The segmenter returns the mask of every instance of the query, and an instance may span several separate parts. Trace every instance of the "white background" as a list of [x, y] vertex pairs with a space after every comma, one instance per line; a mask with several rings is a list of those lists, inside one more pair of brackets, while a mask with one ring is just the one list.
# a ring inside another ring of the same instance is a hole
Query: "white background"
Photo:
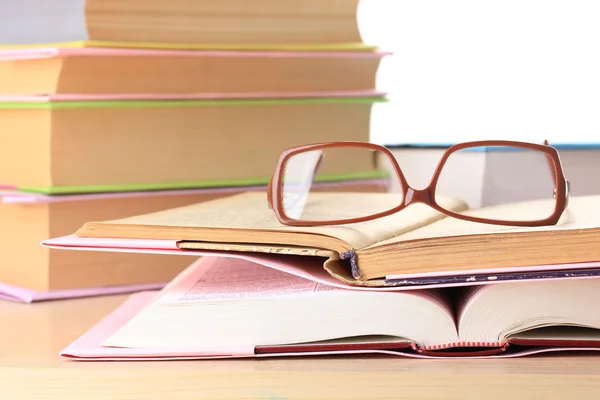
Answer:
[[371, 141], [384, 144], [411, 143], [453, 143], [468, 140], [496, 138], [540, 142], [547, 138], [551, 143], [600, 143], [600, 0], [362, 0], [359, 7], [359, 24], [364, 41], [395, 53], [382, 62], [377, 81], [378, 90], [388, 91], [390, 103], [374, 107]]

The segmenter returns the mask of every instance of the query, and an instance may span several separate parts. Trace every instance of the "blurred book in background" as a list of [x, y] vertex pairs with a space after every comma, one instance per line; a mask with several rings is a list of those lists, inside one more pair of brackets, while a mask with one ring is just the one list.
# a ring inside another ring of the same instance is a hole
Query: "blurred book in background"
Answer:
[[[548, 175], [545, 160], [530, 153], [518, 151], [495, 151], [491, 148], [484, 151], [461, 152], [453, 155], [449, 168], [445, 166], [443, 178], [438, 183], [441, 191], [448, 196], [459, 196], [468, 202], [470, 207], [479, 207], [503, 203], [510, 200], [511, 193], [518, 189], [518, 201], [523, 201], [550, 197], [551, 193], [544, 192], [547, 186], [539, 183]], [[595, 195], [600, 194], [600, 182], [597, 178], [600, 167], [600, 144], [557, 144], [552, 146], [558, 150], [565, 175], [570, 183], [570, 194], [576, 196]], [[443, 154], [451, 144], [409, 144], [388, 147], [392, 151], [408, 181], [418, 188], [427, 186]], [[395, 192], [399, 189], [395, 180], [390, 180], [391, 190]], [[389, 170], [389, 164], [383, 167]]]

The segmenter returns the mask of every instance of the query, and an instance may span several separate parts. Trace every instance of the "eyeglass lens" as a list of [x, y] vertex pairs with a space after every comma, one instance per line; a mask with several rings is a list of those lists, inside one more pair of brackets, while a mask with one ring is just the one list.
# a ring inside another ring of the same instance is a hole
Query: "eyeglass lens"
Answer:
[[387, 193], [363, 192], [354, 192], [355, 188], [347, 189], [346, 182], [359, 179], [372, 178], [397, 179], [396, 175], [391, 174], [379, 165], [384, 153], [363, 147], [330, 147], [321, 149], [307, 151], [293, 155], [288, 159], [283, 168], [282, 189], [283, 209], [288, 218], [305, 220], [320, 221], [360, 218], [387, 211], [401, 204], [403, 199], [402, 193], [396, 193], [391, 196]]
[[[556, 206], [554, 169], [551, 160], [544, 152], [521, 147], [499, 146], [486, 146], [484, 147], [471, 147], [451, 153], [440, 172], [435, 192], [436, 201], [441, 197], [457, 197], [469, 204], [467, 209], [457, 213], [488, 219], [507, 221], [532, 221], [546, 219], [552, 215]], [[514, 203], [520, 203], [517, 208]]]

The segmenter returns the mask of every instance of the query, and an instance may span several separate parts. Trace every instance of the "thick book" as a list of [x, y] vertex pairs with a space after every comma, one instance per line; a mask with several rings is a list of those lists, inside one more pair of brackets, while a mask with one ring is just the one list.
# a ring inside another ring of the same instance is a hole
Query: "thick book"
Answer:
[[[382, 97], [342, 98], [178, 100], [42, 101], [0, 102], [0, 147], [3, 151], [0, 163], [0, 184], [17, 186], [23, 191], [51, 194], [57, 194], [266, 185], [283, 149], [311, 141], [368, 140], [372, 105], [386, 99]], [[327, 179], [361, 179], [377, 175], [371, 157], [366, 153], [362, 159], [333, 158], [328, 165]], [[23, 162], [23, 154], [29, 154], [28, 162]]]
[[247, 0], [214, 1], [210, 0], [131, 0], [127, 1], [111, 0], [8, 0], [1, 3], [0, 12], [3, 16], [3, 22], [0, 26], [0, 45], [15, 46], [80, 42], [93, 45], [166, 48], [224, 48], [257, 49], [285, 47], [320, 48], [365, 48], [358, 25], [358, 0], [254, 0], [250, 7]]
[[87, 195], [35, 196], [7, 190], [0, 192], [0, 217], [2, 224], [0, 231], [0, 296], [28, 302], [40, 299], [75, 297], [94, 292], [101, 293], [103, 287], [105, 292], [128, 290], [129, 285], [137, 285], [141, 288], [154, 286], [160, 288], [189, 265], [189, 260], [183, 260], [179, 257], [163, 255], [138, 255], [123, 253], [67, 253], [39, 246], [39, 242], [54, 234], [61, 233], [67, 234], [90, 218], [122, 217], [187, 205], [226, 196], [235, 193], [230, 189], [201, 190], [138, 192]]
[[[111, 221], [88, 221], [77, 230], [76, 237], [43, 242], [47, 245], [73, 249], [89, 247], [107, 251], [111, 247], [126, 251], [160, 249], [194, 253], [195, 250], [205, 250], [273, 253], [278, 255], [295, 254], [319, 259], [326, 271], [343, 282], [374, 287], [394, 285], [408, 277], [442, 278], [451, 276], [472, 279], [481, 274], [488, 274], [491, 280], [496, 274], [569, 269], [565, 264], [598, 262], [600, 258], [597, 249], [600, 244], [600, 196], [574, 196], [556, 225], [532, 227], [512, 227], [471, 222], [452, 218], [422, 204], [416, 204], [386, 217], [359, 223], [313, 227], [293, 227], [280, 224], [268, 205], [266, 193], [254, 192], [230, 196], [219, 200]], [[313, 203], [323, 205], [322, 216], [332, 212], [337, 217], [367, 215], [374, 210], [388, 209], [400, 202], [401, 196], [397, 193], [340, 193], [311, 193]], [[501, 218], [505, 215], [533, 215], [548, 204], [546, 200], [514, 203], [469, 210], [464, 202], [454, 198], [435, 199], [448, 209], [476, 215], [483, 213]], [[327, 206], [335, 203], [335, 211]]]
[[599, 278], [506, 283], [472, 286], [462, 290], [376, 291], [332, 286], [265, 267], [249, 261], [224, 257], [206, 257], [194, 263], [161, 291], [137, 294], [61, 352], [61, 357], [80, 360], [189, 359], [359, 353], [375, 353], [423, 357], [509, 357], [551, 351], [600, 349], [600, 318], [593, 305], [600, 300], [600, 282]]
[[389, 53], [366, 51], [225, 51], [160, 50], [152, 49], [83, 48], [25, 48], [0, 50], [0, 92], [5, 96], [33, 96], [44, 95], [55, 100], [124, 99], [240, 98], [267, 98], [329, 96], [375, 96], [376, 75], [381, 59]]

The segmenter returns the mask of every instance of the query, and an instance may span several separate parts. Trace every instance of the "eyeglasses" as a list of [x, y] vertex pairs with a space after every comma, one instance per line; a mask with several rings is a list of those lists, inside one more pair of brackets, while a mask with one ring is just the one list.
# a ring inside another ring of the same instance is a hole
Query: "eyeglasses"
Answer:
[[[443, 153], [428, 185], [423, 189], [416, 189], [409, 185], [393, 153], [387, 147], [365, 142], [337, 142], [310, 144], [288, 149], [282, 152], [268, 188], [268, 202], [280, 223], [292, 226], [316, 226], [349, 224], [377, 219], [396, 213], [414, 204], [422, 203], [450, 217], [480, 223], [513, 226], [532, 226], [555, 225], [569, 204], [569, 184], [564, 175], [558, 151], [550, 145], [512, 141], [492, 140], [461, 143], [451, 146]], [[313, 182], [364, 177], [382, 169], [387, 163], [388, 177], [399, 189], [390, 193], [367, 193], [321, 192], [313, 187]], [[485, 192], [485, 198], [475, 198]]]

